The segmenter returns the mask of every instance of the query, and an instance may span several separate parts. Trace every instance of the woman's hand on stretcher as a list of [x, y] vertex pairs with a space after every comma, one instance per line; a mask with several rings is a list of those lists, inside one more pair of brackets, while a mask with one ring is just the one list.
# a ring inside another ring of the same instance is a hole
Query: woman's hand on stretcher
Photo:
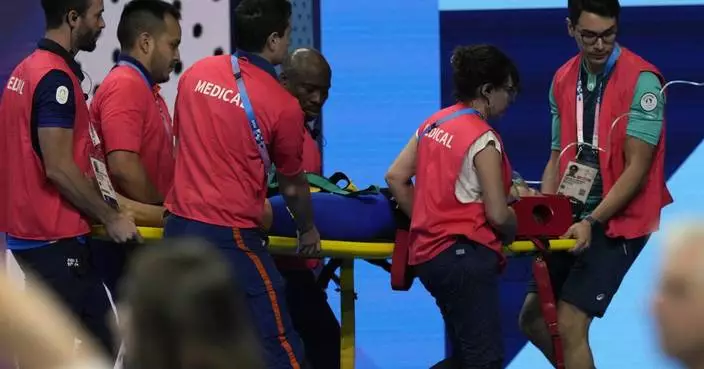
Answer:
[[[528, 186], [524, 184], [513, 184], [511, 187], [509, 199], [512, 199], [516, 201], [523, 197], [529, 197], [544, 196], [539, 191]], [[508, 201], [511, 202], [513, 201]]]

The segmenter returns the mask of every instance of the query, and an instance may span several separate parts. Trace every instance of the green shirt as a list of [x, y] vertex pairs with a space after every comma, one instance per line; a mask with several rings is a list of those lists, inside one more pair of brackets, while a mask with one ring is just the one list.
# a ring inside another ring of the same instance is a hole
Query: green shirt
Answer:
[[[628, 118], [627, 135], [641, 140], [651, 145], [657, 146], [662, 128], [665, 102], [659, 93], [662, 86], [660, 79], [654, 74], [650, 72], [642, 72], [638, 79], [630, 109], [631, 114]], [[581, 70], [582, 75], [587, 77], [583, 79], [584, 103], [584, 110], [583, 115], [585, 130], [584, 141], [591, 143], [592, 135], [586, 133], [593, 132], [598, 87], [607, 82], [608, 77], [601, 74], [596, 75], [588, 72], [583, 64]], [[549, 96], [550, 106], [552, 117], [552, 150], [560, 151], [560, 132], [561, 126], [559, 113], [551, 85]], [[582, 217], [591, 213], [602, 200], [603, 185], [600, 173], [598, 173], [593, 184], [582, 213]], [[596, 151], [585, 145], [580, 156], [581, 161], [599, 168], [599, 159]], [[597, 86], [589, 92], [588, 86]]]

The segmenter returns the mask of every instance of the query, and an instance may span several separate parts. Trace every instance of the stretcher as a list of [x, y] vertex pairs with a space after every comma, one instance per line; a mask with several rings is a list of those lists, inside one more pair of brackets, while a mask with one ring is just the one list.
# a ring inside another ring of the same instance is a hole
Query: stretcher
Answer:
[[[340, 271], [341, 351], [341, 369], [355, 369], [355, 301], [356, 297], [354, 273], [355, 259], [391, 259], [395, 243], [387, 242], [374, 243], [370, 242], [352, 242], [329, 240], [323, 240], [321, 244], [321, 257], [328, 257], [337, 258], [342, 260]], [[269, 248], [273, 254], [295, 254], [297, 245], [296, 238], [270, 236], [269, 241]], [[515, 242], [504, 249], [509, 255], [539, 251], [533, 241], [524, 240]], [[162, 239], [163, 233], [162, 228], [140, 227], [139, 230], [142, 237], [147, 241], [155, 241]], [[574, 246], [575, 241], [567, 239], [550, 239], [549, 244], [549, 251], [568, 250]], [[96, 227], [93, 234], [100, 237], [105, 235], [104, 228]]]

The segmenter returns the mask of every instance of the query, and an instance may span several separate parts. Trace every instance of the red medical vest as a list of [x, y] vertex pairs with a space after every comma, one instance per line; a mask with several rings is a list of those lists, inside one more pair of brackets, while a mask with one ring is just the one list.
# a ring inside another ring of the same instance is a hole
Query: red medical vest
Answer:
[[[599, 145], [604, 151], [599, 150], [599, 160], [603, 183], [603, 197], [607, 194], [625, 169], [624, 147], [629, 116], [622, 117], [612, 130], [612, 123], [619, 117], [629, 112], [634, 97], [637, 81], [642, 72], [652, 72], [664, 81], [663, 77], [657, 68], [626, 48], [621, 47], [621, 54], [615, 65], [603, 94], [598, 125]], [[607, 224], [607, 236], [612, 237], [623, 237], [630, 239], [650, 234], [659, 228], [661, 209], [673, 201], [666, 185], [664, 172], [665, 152], [665, 124], [664, 120], [659, 142], [656, 148], [646, 182], [640, 191], [623, 210], [610, 219]], [[561, 149], [577, 141], [576, 104], [576, 88], [582, 55], [577, 55], [559, 68], [555, 75], [553, 89], [560, 117]], [[569, 161], [576, 157], [576, 145], [571, 145], [560, 159], [560, 179], [565, 171]]]
[[13, 237], [31, 240], [53, 240], [84, 235], [90, 232], [88, 219], [62, 197], [55, 186], [47, 179], [43, 164], [32, 146], [31, 119], [34, 92], [41, 79], [52, 70], [61, 70], [71, 77], [75, 94], [76, 111], [73, 132], [73, 159], [83, 173], [89, 174], [91, 170], [88, 154], [90, 139], [88, 130], [89, 122], [89, 114], [79, 80], [61, 57], [48, 51], [36, 50], [16, 67], [11, 76], [12, 81], [21, 81], [12, 89], [9, 83], [3, 94], [0, 106], [0, 150], [0, 170], [5, 180], [0, 181], [0, 231], [5, 231]]
[[[413, 208], [409, 238], [409, 265], [417, 265], [429, 261], [456, 242], [459, 235], [490, 248], [499, 254], [503, 263], [502, 244], [497, 234], [487, 220], [483, 203], [479, 202], [463, 204], [456, 198], [455, 187], [468, 151], [474, 142], [485, 133], [491, 131], [500, 139], [487, 122], [477, 115], [464, 115], [451, 119], [423, 136], [422, 133], [427, 126], [440, 119], [467, 107], [457, 104], [433, 115], [420, 126]], [[502, 166], [503, 182], [507, 196], [510, 191], [512, 170], [503, 145], [500, 141], [502, 152]]]
[[96, 130], [102, 138], [106, 155], [114, 151], [121, 150], [133, 152], [138, 154], [148, 177], [162, 196], [167, 194], [173, 182], [174, 162], [174, 142], [172, 124], [167, 105], [159, 92], [159, 86], [149, 86], [139, 72], [130, 66], [117, 66], [104, 79], [91, 103], [91, 114], [95, 121]]
[[[164, 205], [171, 213], [189, 219], [220, 226], [245, 229], [259, 227], [266, 197], [265, 168], [255, 142], [233, 74], [230, 55], [206, 57], [197, 62], [180, 77], [174, 115], [174, 132], [176, 136], [176, 160], [173, 185], [166, 198]], [[272, 160], [280, 172], [289, 177], [301, 173], [302, 149], [305, 130], [303, 123], [303, 114], [297, 100], [281, 86], [276, 78], [240, 57], [240, 62], [243, 78], [258, 124]]]

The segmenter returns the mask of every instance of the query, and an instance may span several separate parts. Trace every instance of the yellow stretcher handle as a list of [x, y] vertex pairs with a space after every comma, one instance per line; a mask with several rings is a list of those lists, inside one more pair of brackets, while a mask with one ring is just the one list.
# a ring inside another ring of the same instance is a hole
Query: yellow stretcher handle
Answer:
[[[321, 241], [321, 251], [320, 256], [325, 257], [348, 258], [375, 259], [383, 259], [390, 258], [394, 247], [393, 243], [387, 242], [359, 242], [328, 240]], [[275, 254], [295, 254], [297, 244], [295, 238], [288, 237], [270, 236], [269, 239], [270, 242], [269, 247], [270, 251]], [[163, 236], [163, 229], [151, 227], [138, 227], [139, 232], [144, 239], [148, 241], [160, 240]], [[524, 253], [534, 251], [535, 247], [531, 241], [517, 241], [508, 246], [508, 250], [515, 253]], [[549, 241], [551, 250], [568, 250], [574, 246], [576, 240], [568, 239], [553, 239]], [[103, 226], [97, 226], [93, 228], [93, 234], [97, 236], [106, 236]]]
[[[391, 257], [394, 247], [393, 243], [355, 242], [327, 240], [322, 240], [320, 257], [330, 257], [343, 258], [343, 263], [340, 270], [341, 300], [341, 369], [355, 369], [355, 300], [356, 296], [354, 284], [354, 258], [371, 259], [386, 259]], [[296, 238], [271, 236], [269, 240], [269, 250], [275, 254], [294, 254], [297, 247]], [[156, 241], [163, 238], [163, 228], [138, 227], [140, 234], [146, 241]], [[531, 241], [517, 241], [507, 247], [510, 252], [523, 253], [534, 251], [535, 247]], [[568, 239], [549, 240], [551, 250], [568, 250], [574, 246], [576, 240]], [[103, 226], [95, 226], [92, 233], [97, 236], [106, 236]]]

